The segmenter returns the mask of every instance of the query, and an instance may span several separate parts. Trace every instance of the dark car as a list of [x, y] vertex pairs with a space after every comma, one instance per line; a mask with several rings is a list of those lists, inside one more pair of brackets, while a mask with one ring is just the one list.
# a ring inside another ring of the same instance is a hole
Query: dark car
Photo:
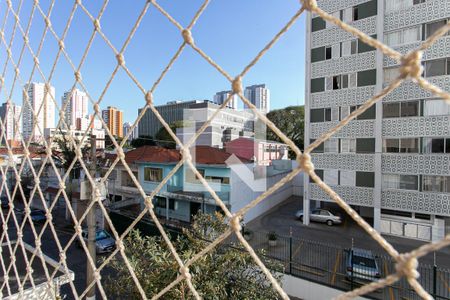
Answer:
[[378, 264], [375, 257], [370, 250], [368, 250], [357, 248], [353, 248], [347, 252], [346, 263], [346, 276], [348, 280], [353, 280], [366, 282], [369, 281], [375, 281], [379, 279], [381, 275]]
[[[48, 219], [47, 218], [44, 211], [37, 209], [32, 209], [30, 212], [30, 217], [33, 223], [46, 223], [44, 222]], [[22, 222], [25, 218], [25, 212], [22, 210], [16, 210], [19, 211], [17, 212], [22, 214]], [[27, 217], [27, 221], [29, 220]]]

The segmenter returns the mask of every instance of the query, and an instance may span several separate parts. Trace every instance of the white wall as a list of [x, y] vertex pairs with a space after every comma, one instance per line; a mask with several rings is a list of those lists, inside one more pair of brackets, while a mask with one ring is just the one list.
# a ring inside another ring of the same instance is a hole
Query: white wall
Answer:
[[[330, 299], [335, 299], [336, 297], [344, 292], [340, 290], [335, 289], [299, 278], [292, 276], [288, 275], [284, 275], [282, 284], [283, 289], [289, 296], [293, 296], [305, 300]], [[368, 298], [357, 297], [356, 300], [364, 300]]]
[[[301, 173], [292, 180], [281, 187], [272, 194], [271, 194], [257, 205], [251, 209], [245, 214], [244, 221], [247, 223], [284, 201], [293, 195], [303, 195], [303, 174]], [[250, 187], [255, 183], [266, 180], [265, 179], [261, 179], [250, 181], [241, 179], [243, 178], [242, 174], [237, 174], [231, 169], [231, 187], [230, 196], [231, 212], [235, 213], [263, 193], [263, 191], [255, 191]], [[288, 174], [288, 172], [286, 172], [267, 177], [267, 181], [266, 190], [278, 182]], [[251, 163], [247, 167], [252, 168]]]

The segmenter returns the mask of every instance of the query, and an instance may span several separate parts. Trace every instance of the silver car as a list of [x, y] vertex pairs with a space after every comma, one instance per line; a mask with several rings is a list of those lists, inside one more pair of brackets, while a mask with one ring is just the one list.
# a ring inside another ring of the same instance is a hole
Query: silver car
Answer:
[[353, 248], [347, 252], [346, 265], [346, 276], [348, 280], [371, 281], [375, 281], [379, 279], [381, 275], [379, 267], [375, 257], [371, 251], [359, 248]]
[[[341, 218], [339, 215], [335, 215], [329, 211], [325, 209], [315, 209], [311, 211], [310, 216], [310, 221], [325, 223], [330, 226], [337, 224], [341, 224], [342, 222]], [[296, 218], [303, 220], [303, 210], [299, 210], [296, 214]]]
[[[96, 248], [96, 253], [99, 253], [97, 254], [112, 252], [115, 248], [116, 241], [115, 240], [106, 230], [97, 230], [96, 233], [96, 238], [95, 242]], [[82, 232], [82, 234], [83, 238], [86, 243], [88, 242], [88, 232], [85, 228]], [[82, 245], [78, 242], [80, 247]]]

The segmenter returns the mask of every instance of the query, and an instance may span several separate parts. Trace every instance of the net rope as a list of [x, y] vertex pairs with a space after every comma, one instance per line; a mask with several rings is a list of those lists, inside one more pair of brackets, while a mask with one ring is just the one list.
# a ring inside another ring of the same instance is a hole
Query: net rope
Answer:
[[[19, 297], [24, 297], [26, 281], [30, 282], [32, 291], [36, 292], [32, 264], [35, 259], [41, 260], [49, 291], [53, 291], [53, 282], [58, 270], [50, 271], [44, 261], [41, 240], [46, 228], [50, 229], [60, 255], [57, 267], [63, 267], [65, 275], [69, 274], [67, 251], [75, 240], [79, 241], [90, 265], [94, 272], [94, 280], [79, 295], [72, 281], [68, 283], [75, 299], [82, 299], [93, 286], [97, 286], [102, 299], [108, 298], [102, 285], [100, 273], [117, 254], [122, 258], [142, 298], [148, 298], [125, 252], [124, 238], [144, 216], [149, 216], [155, 224], [179, 268], [179, 273], [174, 281], [150, 299], [158, 299], [184, 280], [195, 299], [202, 298], [193, 282], [189, 267], [233, 234], [260, 268], [282, 299], [290, 299], [286, 293], [242, 235], [240, 223], [246, 213], [300, 173], [304, 172], [396, 261], [396, 271], [380, 280], [339, 295], [337, 299], [348, 299], [363, 295], [392, 284], [404, 277], [422, 299], [433, 299], [418, 282], [418, 258], [450, 245], [450, 235], [445, 236], [442, 240], [426, 244], [410, 252], [400, 253], [373, 228], [330, 187], [316, 175], [310, 153], [350, 122], [407, 80], [412, 80], [421, 87], [450, 104], [450, 94], [422, 77], [422, 53], [450, 30], [450, 24], [443, 26], [416, 49], [404, 55], [320, 9], [315, 0], [303, 0], [296, 11], [286, 24], [246, 66], [235, 77], [229, 74], [195, 43], [192, 30], [209, 5], [209, 0], [203, 2], [188, 25], [184, 27], [155, 0], [146, 1], [121, 47], [116, 48], [101, 28], [101, 19], [110, 1], [104, 0], [97, 15], [93, 15], [80, 0], [74, 1], [62, 33], [58, 35], [51, 21], [55, 0], [51, 1], [48, 10], [44, 11], [37, 0], [33, 2], [30, 14], [25, 21], [20, 18], [23, 0], [17, 0], [14, 6], [11, 0], [2, 3], [5, 10], [0, 32], [0, 48], [7, 52], [0, 79], [0, 94], [11, 105], [16, 84], [20, 86], [24, 96], [24, 104], [19, 115], [24, 115], [24, 108], [27, 104], [35, 118], [43, 108], [43, 104], [35, 111], [32, 107], [25, 87], [37, 75], [45, 85], [44, 97], [50, 97], [59, 113], [57, 128], [69, 128], [63, 115], [68, 101], [60, 107], [49, 88], [59, 61], [64, 58], [73, 71], [74, 79], [70, 94], [78, 87], [85, 92], [94, 110], [94, 115], [102, 124], [117, 151], [117, 156], [98, 183], [90, 174], [82, 152], [83, 141], [89, 137], [89, 131], [85, 130], [80, 143], [71, 134], [67, 135], [69, 143], [75, 150], [75, 158], [63, 175], [59, 170], [51, 149], [51, 142], [43, 141], [46, 151], [41, 154], [42, 165], [35, 167], [32, 160], [34, 154], [29, 151], [32, 146], [32, 137], [25, 139], [20, 134], [20, 141], [24, 149], [23, 162], [19, 169], [12, 163], [0, 169], [2, 177], [0, 192], [4, 191], [9, 201], [9, 208], [0, 215], [3, 226], [0, 242], [7, 245], [10, 256], [10, 262], [5, 261], [4, 252], [0, 256], [0, 267], [5, 275], [0, 290], [7, 295], [12, 295], [9, 277], [12, 269], [13, 279], [18, 288]], [[308, 146], [303, 153], [295, 144], [243, 95], [242, 79], [294, 24], [306, 10], [350, 33], [399, 63], [401, 67], [399, 76], [375, 95]], [[193, 163], [190, 148], [217, 115], [231, 100], [235, 94], [295, 153], [298, 167], [233, 215], [225, 204], [211, 187]], [[153, 100], [154, 92], [186, 47], [190, 47], [201, 57], [229, 81], [232, 92], [224, 102], [186, 143], [182, 143], [155, 107]], [[156, 215], [153, 205], [153, 199], [166, 183], [184, 165], [190, 168], [227, 217], [229, 227], [224, 233], [187, 261], [182, 260]], [[183, 157], [148, 196], [125, 160], [123, 147], [145, 113], [151, 110], [180, 148]], [[126, 66], [125, 52], [150, 6], [154, 7], [180, 31], [180, 45], [150, 89], [146, 89]], [[131, 128], [120, 143], [114, 137], [101, 115], [100, 104], [119, 70], [123, 70], [141, 92], [144, 106]], [[121, 235], [117, 232], [101, 199], [100, 187], [119, 163], [123, 166], [144, 200], [145, 207]], [[98, 99], [94, 99], [83, 82], [81, 70], [96, 37], [102, 40], [111, 50], [117, 62]], [[92, 207], [99, 207], [117, 243], [116, 248], [98, 267], [89, 254], [87, 245], [82, 236], [82, 223]], [[94, 188], [95, 200], [91, 201], [81, 217], [77, 218], [64, 184], [77, 163], [83, 169], [89, 182]], [[92, 33], [77, 65], [66, 51], [64, 43], [76, 11], [82, 11], [92, 23]], [[64, 199], [74, 226], [75, 232], [63, 248], [51, 217], [60, 196]], [[30, 217], [31, 209], [21, 182], [27, 164], [34, 183], [28, 199], [36, 198], [41, 201], [47, 218], [39, 234]], [[59, 183], [59, 189], [53, 201], [48, 206], [40, 185], [40, 179], [48, 165], [53, 169]], [[58, 50], [48, 75], [43, 71], [39, 60], [45, 40], [51, 38], [57, 42]], [[41, 18], [45, 25], [37, 48], [33, 51], [28, 38], [32, 23], [35, 18]], [[28, 220], [37, 248], [29, 259], [26, 253], [26, 247], [23, 235], [25, 224]], [[33, 57], [33, 63], [29, 77], [25, 79], [20, 71], [25, 51]], [[21, 223], [14, 212], [14, 200], [17, 195], [22, 198], [24, 209], [24, 219]], [[26, 266], [26, 276], [21, 279], [16, 264], [15, 257], [19, 251], [23, 254]], [[17, 56], [13, 54], [13, 44], [17, 35], [24, 40]], [[8, 187], [7, 173], [12, 173], [16, 180], [11, 193]], [[14, 224], [17, 236], [15, 241], [8, 231], [8, 223], [11, 219]], [[6, 143], [9, 162], [14, 160], [14, 150], [11, 144]], [[6, 140], [6, 124], [0, 119], [1, 140]], [[36, 121], [31, 129], [43, 136], [43, 130]], [[12, 73], [9, 91], [5, 81], [8, 73]], [[7, 26], [9, 18], [14, 24]], [[6, 31], [10, 36], [7, 41]], [[95, 121], [92, 117], [90, 125]]]

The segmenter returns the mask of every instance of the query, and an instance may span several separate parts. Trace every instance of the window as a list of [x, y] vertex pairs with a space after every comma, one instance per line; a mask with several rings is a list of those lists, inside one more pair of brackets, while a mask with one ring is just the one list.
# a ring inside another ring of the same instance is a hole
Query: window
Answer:
[[439, 59], [435, 60], [427, 61], [425, 63], [425, 77], [429, 77], [438, 76], [449, 74], [450, 70], [447, 70], [447, 59]]
[[[358, 40], [358, 53], [363, 53], [376, 50], [375, 49], [375, 48], [367, 44], [360, 40]], [[371, 37], [376, 39], [376, 35], [372, 35]]]
[[385, 37], [385, 43], [390, 46], [394, 46], [406, 44], [416, 42], [422, 40], [422, 33], [421, 26], [415, 26], [409, 28], [393, 31], [385, 34], [384, 39]]
[[383, 142], [383, 152], [386, 153], [419, 153], [419, 138], [404, 138], [402, 139], [384, 139]]
[[205, 180], [215, 183], [225, 184], [229, 184], [229, 177], [212, 176], [207, 176], [206, 175]]
[[423, 191], [430, 192], [442, 192], [446, 193], [450, 192], [450, 177], [448, 176], [438, 176], [424, 175], [423, 178]]
[[407, 117], [411, 117], [420, 116], [420, 101], [409, 101], [407, 102], [387, 103], [383, 103], [383, 118], [392, 118]]
[[354, 21], [359, 20], [373, 16], [377, 14], [377, 0], [373, 0], [358, 5], [353, 8], [353, 19]]
[[325, 79], [323, 78], [317, 78], [315, 79], [311, 79], [311, 93], [322, 92], [325, 90]]
[[375, 139], [373, 138], [357, 138], [356, 141], [356, 152], [359, 153], [374, 153], [375, 151]]
[[355, 153], [356, 151], [356, 139], [341, 139], [340, 141], [340, 145], [341, 153]]
[[400, 115], [400, 103], [383, 103], [383, 118], [398, 118]]
[[[323, 180], [323, 172], [325, 171], [321, 170], [315, 169], [317, 170], [314, 170], [317, 176], [322, 180]], [[309, 176], [309, 181], [310, 183], [314, 183], [314, 180], [310, 177]]]
[[450, 115], [450, 105], [447, 104], [444, 100], [438, 99], [428, 99], [424, 101], [424, 116]]
[[352, 54], [356, 54], [357, 52], [357, 44], [358, 40], [352, 40], [351, 43], [350, 53]]
[[332, 58], [332, 47], [330, 46], [331, 47], [326, 47], [325, 50], [325, 59], [328, 60]]
[[[374, 105], [368, 108], [368, 109], [358, 116], [357, 115], [356, 120], [360, 120], [375, 119], [376, 117], [376, 106]], [[350, 106], [350, 113], [351, 113], [359, 108], [362, 105], [357, 105], [353, 106]]]
[[434, 33], [442, 27], [446, 25], [447, 20], [439, 20], [441, 21], [431, 22], [433, 23], [424, 24], [424, 30], [425, 34], [424, 35], [424, 39], [426, 39], [433, 35]]
[[423, 3], [425, 3], [425, 0], [413, 0], [413, 4], [415, 5]]
[[376, 83], [376, 70], [374, 69], [371, 70], [361, 71], [357, 73], [357, 86], [360, 87], [364, 86], [375, 85]]
[[155, 199], [155, 206], [159, 208], [166, 208], [166, 199], [161, 197], [156, 196]]
[[333, 76], [333, 90], [341, 89], [341, 76], [339, 75], [337, 76]]
[[398, 139], [384, 139], [383, 142], [383, 152], [386, 153], [399, 153], [400, 151], [400, 140]]
[[375, 179], [374, 172], [363, 172], [357, 171], [356, 174], [356, 186], [359, 187], [369, 187], [373, 188], [374, 186]]
[[344, 74], [346, 75], [342, 75], [342, 88], [348, 88], [348, 74]]
[[[200, 183], [199, 180], [198, 176], [194, 174], [194, 172], [188, 167], [186, 167], [185, 170], [185, 181], [189, 183]], [[200, 174], [204, 177], [205, 175], [205, 170], [203, 169], [197, 169]]]
[[162, 179], [163, 170], [160, 168], [144, 167], [144, 181], [156, 182], [160, 182]]
[[325, 47], [321, 47], [317, 48], [311, 49], [311, 61], [312, 63], [325, 60]]
[[[311, 152], [315, 153], [324, 153], [324, 143], [322, 143]], [[310, 139], [310, 144], [314, 143], [315, 139]]]
[[388, 84], [390, 83], [398, 77], [400, 76], [400, 67], [393, 67], [389, 68], [385, 68], [383, 71], [383, 82], [384, 84]]
[[426, 153], [450, 153], [450, 138], [423, 138], [423, 148], [424, 146], [423, 152]]
[[414, 190], [418, 190], [418, 176], [416, 175], [409, 175], [389, 174], [383, 174], [382, 177], [382, 185], [383, 189], [399, 189]]
[[312, 32], [318, 31], [326, 28], [326, 22], [320, 17], [316, 17], [312, 19]]
[[331, 115], [331, 108], [325, 108], [324, 111], [324, 117], [325, 121], [330, 121], [332, 120]]

